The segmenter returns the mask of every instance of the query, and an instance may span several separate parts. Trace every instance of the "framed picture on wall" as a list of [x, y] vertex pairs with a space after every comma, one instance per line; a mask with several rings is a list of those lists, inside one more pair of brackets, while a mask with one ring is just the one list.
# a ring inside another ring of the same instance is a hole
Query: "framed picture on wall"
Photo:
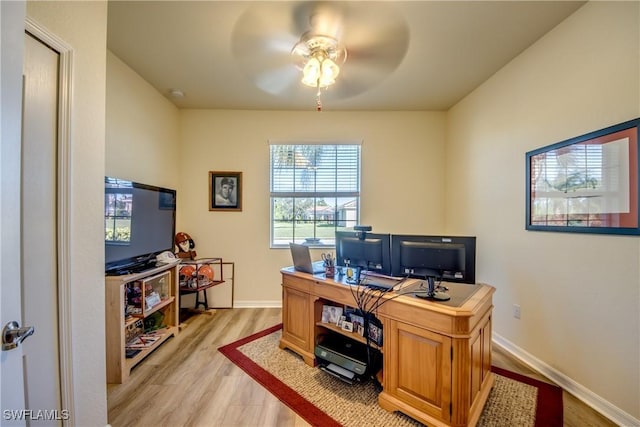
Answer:
[[242, 172], [214, 171], [209, 171], [209, 211], [242, 211]]
[[639, 150], [638, 143], [640, 122], [638, 118], [570, 139], [526, 153], [526, 230], [635, 235], [640, 234], [639, 187]]

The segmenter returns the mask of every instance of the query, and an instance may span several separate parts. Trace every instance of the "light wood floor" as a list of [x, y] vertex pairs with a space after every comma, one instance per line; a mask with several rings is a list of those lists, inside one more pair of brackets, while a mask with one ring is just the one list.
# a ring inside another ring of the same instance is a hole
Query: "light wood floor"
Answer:
[[[217, 310], [213, 316], [204, 314], [193, 316], [185, 321], [185, 326], [179, 334], [165, 343], [134, 369], [128, 382], [120, 385], [108, 385], [108, 420], [112, 427], [137, 426], [207, 426], [307, 426], [308, 424], [222, 355], [216, 348], [281, 322], [281, 310], [277, 308], [257, 308], [253, 309], [229, 309]], [[563, 398], [564, 402], [564, 425], [573, 427], [600, 426], [616, 426], [565, 391]], [[548, 381], [494, 346], [493, 365], [545, 381]]]

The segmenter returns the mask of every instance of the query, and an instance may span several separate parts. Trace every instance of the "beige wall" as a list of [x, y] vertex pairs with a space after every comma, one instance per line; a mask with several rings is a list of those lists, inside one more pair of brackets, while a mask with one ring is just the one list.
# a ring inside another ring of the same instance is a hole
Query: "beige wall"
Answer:
[[[447, 194], [457, 193], [456, 197], [447, 197], [447, 230], [478, 235], [477, 278], [496, 286], [494, 332], [522, 355], [541, 362], [543, 367], [560, 372], [572, 386], [586, 388], [636, 419], [640, 417], [640, 242], [637, 237], [535, 232], [525, 232], [525, 155], [528, 151], [640, 116], [640, 2], [591, 2], [582, 8], [457, 105], [448, 115]], [[521, 320], [513, 319], [513, 304], [521, 305]]]
[[107, 175], [153, 185], [175, 189], [178, 182], [178, 162], [179, 148], [178, 144], [179, 122], [178, 109], [148, 83], [111, 52], [107, 50], [107, 87], [106, 110], [107, 118], [105, 163]]
[[[179, 182], [179, 109], [127, 65], [110, 51], [107, 51], [107, 84], [106, 115], [107, 119], [106, 140], [106, 175], [176, 190]], [[183, 300], [183, 306], [193, 306], [195, 295], [187, 295]], [[181, 193], [177, 194], [177, 204], [181, 204]]]
[[[443, 179], [444, 137], [444, 113], [361, 113], [234, 111], [178, 110], [116, 56], [107, 52], [107, 119], [106, 174], [178, 189], [177, 231], [185, 231], [193, 237], [199, 257], [217, 256], [236, 263], [234, 300], [237, 306], [281, 305], [279, 268], [291, 264], [289, 250], [269, 249], [269, 160], [268, 141], [314, 141], [345, 140], [362, 142], [362, 182], [363, 194], [362, 223], [371, 224], [375, 231], [405, 233], [435, 233], [444, 227]], [[208, 207], [208, 171], [243, 171], [243, 212], [209, 212]], [[413, 201], [422, 214], [418, 215], [398, 207]], [[418, 184], [422, 187], [424, 196], [417, 201], [413, 190]], [[190, 305], [193, 298], [186, 296], [182, 306]]]
[[71, 185], [69, 222], [71, 231], [69, 285], [71, 293], [72, 328], [71, 335], [73, 355], [72, 362], [75, 411], [72, 415], [74, 426], [105, 426], [107, 419], [105, 375], [104, 326], [104, 227], [102, 218], [104, 206], [103, 191], [105, 132], [105, 77], [107, 4], [103, 1], [81, 2], [29, 2], [27, 4], [27, 15], [56, 35], [73, 48], [73, 66], [70, 163], [69, 169]]
[[[291, 264], [289, 249], [269, 249], [269, 141], [312, 141], [346, 140], [362, 142], [362, 208], [361, 223], [372, 225], [374, 231], [401, 233], [436, 233], [444, 227], [443, 199], [444, 113], [414, 112], [359, 113], [355, 112], [287, 112], [183, 110], [181, 114], [181, 137], [179, 201], [179, 229], [188, 233], [195, 239], [198, 256], [217, 256], [236, 262], [235, 302], [239, 305], [272, 305], [281, 303], [279, 268]], [[208, 207], [208, 171], [243, 171], [243, 212], [209, 212]], [[310, 96], [310, 110], [313, 105]]]
[[[638, 3], [594, 2], [578, 11], [447, 113], [419, 112], [304, 112], [180, 110], [176, 126], [172, 110], [162, 96], [149, 91], [148, 85], [116, 58], [108, 55], [109, 73], [117, 74], [117, 79], [109, 78], [108, 88], [121, 88], [108, 97], [108, 123], [126, 101], [152, 108], [140, 124], [123, 115], [107, 127], [108, 143], [123, 144], [121, 139], [135, 134], [136, 154], [119, 166], [112, 165], [119, 154], [107, 149], [107, 171], [145, 181], [169, 179], [159, 169], [140, 170], [138, 160], [158, 143], [157, 124], [169, 120], [158, 129], [172, 135], [161, 142], [171, 154], [159, 156], [158, 165], [177, 158], [177, 180], [166, 185], [178, 189], [178, 230], [188, 232], [195, 239], [199, 256], [218, 256], [236, 262], [236, 305], [267, 305], [280, 304], [279, 267], [291, 264], [288, 250], [269, 249], [269, 196], [268, 141], [363, 141], [363, 206], [361, 223], [373, 225], [375, 232], [476, 234], [478, 238], [478, 279], [496, 286], [495, 335], [499, 342], [597, 403], [599, 409], [627, 421], [639, 418], [640, 302], [640, 245], [634, 237], [531, 232], [524, 231], [524, 152], [640, 116]], [[243, 212], [208, 212], [208, 172], [212, 170], [243, 171], [244, 183]], [[516, 321], [511, 315], [514, 303], [522, 307], [522, 318]], [[398, 208], [411, 203], [411, 210]]]

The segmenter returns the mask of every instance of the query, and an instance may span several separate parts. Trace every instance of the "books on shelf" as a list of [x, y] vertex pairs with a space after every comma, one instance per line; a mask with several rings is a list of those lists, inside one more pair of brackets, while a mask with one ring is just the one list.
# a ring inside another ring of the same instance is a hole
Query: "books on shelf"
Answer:
[[125, 349], [141, 349], [150, 347], [156, 342], [159, 337], [148, 337], [140, 336], [126, 344]]
[[157, 341], [161, 339], [166, 331], [166, 329], [162, 329], [140, 334], [126, 343], [125, 348], [129, 350], [137, 349], [141, 349], [148, 348], [154, 345]]

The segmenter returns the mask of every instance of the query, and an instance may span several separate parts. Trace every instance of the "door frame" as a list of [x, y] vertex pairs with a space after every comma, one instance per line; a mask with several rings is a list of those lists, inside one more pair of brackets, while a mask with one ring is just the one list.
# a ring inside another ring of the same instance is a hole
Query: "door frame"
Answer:
[[59, 83], [57, 151], [57, 237], [58, 301], [60, 384], [61, 409], [67, 410], [71, 415], [70, 420], [62, 421], [66, 425], [72, 425], [75, 412], [74, 406], [72, 348], [71, 342], [72, 302], [70, 284], [71, 259], [70, 244], [71, 239], [70, 206], [71, 182], [70, 172], [72, 92], [73, 72], [73, 49], [66, 43], [50, 31], [28, 16], [25, 19], [25, 31], [59, 54]]

